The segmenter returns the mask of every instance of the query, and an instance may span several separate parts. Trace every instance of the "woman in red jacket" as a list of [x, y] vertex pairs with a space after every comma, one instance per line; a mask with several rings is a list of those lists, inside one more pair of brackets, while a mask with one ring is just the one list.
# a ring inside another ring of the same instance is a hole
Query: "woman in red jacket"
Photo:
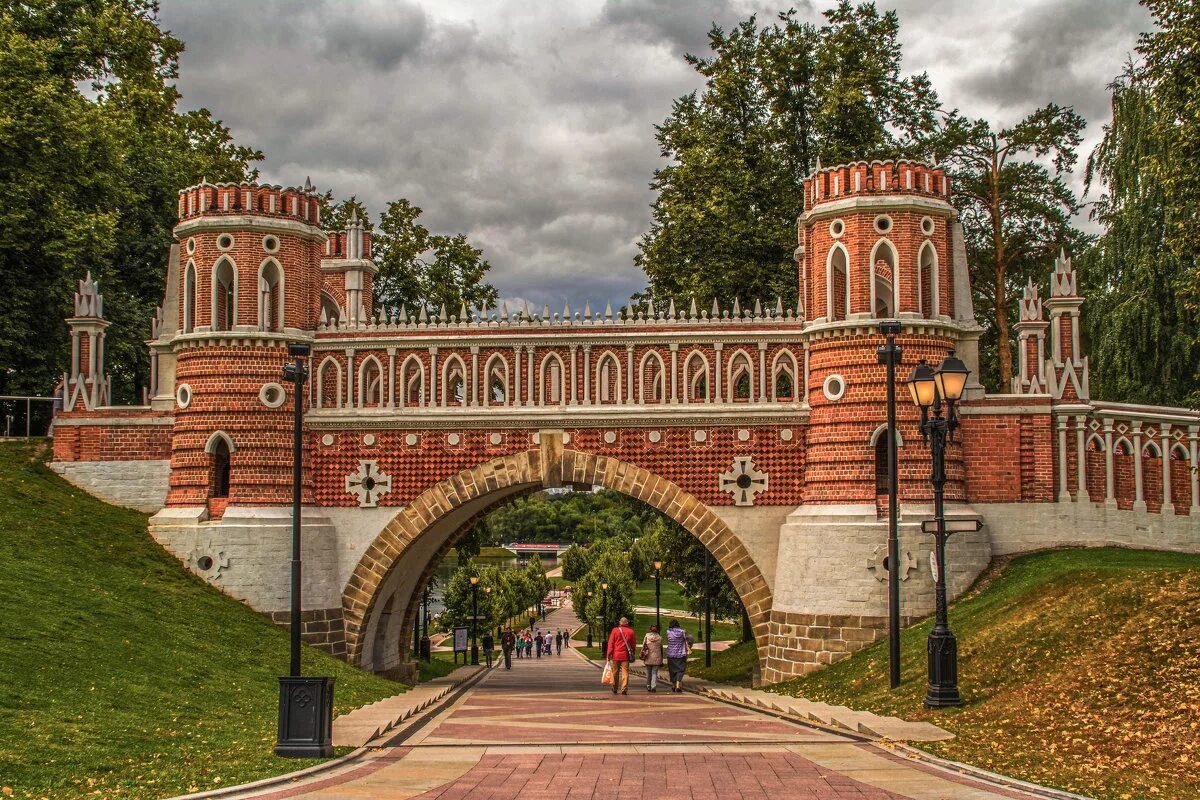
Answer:
[[627, 617], [621, 617], [618, 626], [611, 631], [607, 644], [607, 654], [613, 665], [613, 679], [612, 689], [613, 693], [627, 694], [630, 662], [634, 659], [635, 635]]

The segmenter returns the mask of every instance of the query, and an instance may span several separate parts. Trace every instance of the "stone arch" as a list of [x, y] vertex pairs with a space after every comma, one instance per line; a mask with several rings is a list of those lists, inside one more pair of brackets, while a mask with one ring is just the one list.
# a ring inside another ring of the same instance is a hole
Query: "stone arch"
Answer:
[[384, 374], [386, 374], [381, 362], [373, 355], [369, 355], [360, 363], [358, 371], [358, 408], [365, 408], [374, 407], [379, 408], [384, 406], [386, 398]]
[[469, 390], [467, 386], [468, 371], [465, 362], [455, 353], [451, 353], [444, 362], [441, 372], [440, 405], [446, 407], [467, 405]]
[[210, 457], [208, 489], [208, 497], [218, 499], [228, 498], [230, 489], [232, 468], [232, 456], [236, 452], [236, 448], [231, 437], [223, 431], [216, 431], [207, 440], [204, 450]]
[[595, 375], [596, 397], [596, 402], [601, 405], [612, 404], [621, 404], [623, 400], [623, 380], [622, 369], [620, 360], [612, 350], [605, 350], [596, 361]]
[[[790, 401], [795, 401], [799, 378], [798, 374], [799, 366], [795, 355], [790, 349], [782, 348], [773, 356], [771, 363], [771, 401], [778, 401], [783, 400]], [[786, 394], [780, 394], [781, 377], [786, 376], [790, 384], [790, 392]]]
[[664, 360], [656, 350], [648, 349], [643, 355], [638, 367], [637, 401], [642, 404], [657, 404], [666, 402], [666, 378], [667, 372]]
[[[743, 402], [753, 403], [756, 399], [755, 390], [758, 383], [754, 380], [755, 370], [754, 361], [746, 350], [738, 348], [732, 352], [726, 367], [726, 380], [725, 387], [728, 403]], [[746, 389], [747, 398], [737, 398], [744, 380]]]
[[492, 354], [485, 364], [483, 373], [484, 377], [484, 384], [482, 388], [482, 406], [504, 406], [509, 405], [509, 398], [510, 374], [508, 362], [502, 354], [498, 352]]
[[258, 323], [261, 329], [267, 331], [282, 331], [284, 327], [285, 301], [285, 273], [275, 258], [269, 256], [261, 263], [258, 276], [259, 288]]
[[410, 354], [404, 361], [400, 368], [400, 382], [401, 399], [400, 406], [405, 407], [424, 407], [426, 403], [424, 369], [424, 364], [416, 354]]
[[[870, 314], [876, 318], [886, 318], [895, 316], [899, 309], [899, 257], [897, 249], [891, 241], [885, 237], [878, 240], [872, 248], [868, 264], [870, 279]], [[879, 261], [884, 262], [884, 267], [877, 266]]]
[[551, 351], [543, 357], [540, 363], [538, 373], [538, 387], [537, 404], [542, 406], [566, 404], [568, 372], [564, 361], [557, 352]]
[[336, 327], [340, 324], [341, 316], [341, 308], [337, 301], [330, 295], [322, 289], [320, 298], [321, 314], [321, 324]]
[[926, 240], [922, 245], [919, 252], [917, 263], [918, 309], [920, 316], [933, 319], [940, 314], [939, 279], [938, 273], [939, 267], [936, 249], [930, 241]]
[[329, 354], [320, 364], [316, 373], [314, 405], [319, 408], [340, 408], [342, 404], [343, 390], [343, 375], [341, 362], [335, 357]]
[[845, 320], [849, 317], [850, 298], [849, 253], [840, 242], [832, 246], [827, 256], [826, 277], [826, 317], [828, 321]]
[[683, 382], [684, 386], [684, 403], [702, 403], [710, 401], [709, 380], [710, 364], [705, 354], [698, 348], [688, 354], [684, 362]]
[[[887, 431], [887, 424], [881, 424], [871, 433], [869, 440], [869, 446], [874, 447], [877, 443], [881, 436], [885, 436]], [[897, 447], [904, 447], [904, 440], [901, 432], [898, 427], [896, 433], [897, 443]]]
[[238, 269], [232, 258], [223, 255], [216, 263], [212, 271], [211, 292], [211, 331], [233, 331], [237, 325], [238, 313]]
[[360, 558], [343, 591], [343, 612], [348, 662], [364, 668], [372, 668], [370, 644], [377, 638], [378, 611], [393, 593], [408, 605], [399, 642], [411, 640], [411, 625], [427, 568], [439, 552], [444, 552], [475, 517], [512, 497], [548, 486], [565, 485], [601, 485], [640, 500], [666, 514], [699, 539], [730, 578], [745, 607], [756, 642], [760, 664], [765, 664], [772, 593], [768, 582], [740, 539], [717, 514], [685, 490], [641, 467], [609, 457], [562, 448], [559, 439], [543, 434], [539, 449], [515, 453], [469, 468], [434, 484], [419, 495], [379, 533]]

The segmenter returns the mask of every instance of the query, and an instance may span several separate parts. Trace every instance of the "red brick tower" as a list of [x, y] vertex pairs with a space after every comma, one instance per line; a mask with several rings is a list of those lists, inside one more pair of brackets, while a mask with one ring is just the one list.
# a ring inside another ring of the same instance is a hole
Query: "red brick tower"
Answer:
[[308, 184], [302, 189], [255, 185], [202, 183], [179, 193], [179, 223], [174, 230], [182, 246], [178, 290], [178, 333], [174, 338], [176, 411], [172, 451], [172, 471], [168, 506], [208, 506], [210, 515], [222, 514], [226, 505], [286, 505], [290, 499], [291, 463], [291, 390], [280, 381], [288, 342], [310, 338], [320, 319], [322, 283], [321, 262], [327, 239], [320, 226], [318, 197]]
[[[950, 184], [942, 169], [904, 161], [895, 163], [861, 162], [817, 171], [805, 180], [806, 210], [799, 222], [801, 304], [811, 322], [807, 392], [811, 412], [808, 439], [805, 504], [856, 505], [873, 502], [886, 491], [885, 367], [877, 363], [878, 323], [884, 319], [900, 319], [903, 365], [898, 376], [902, 381], [919, 358], [937, 365], [970, 327], [956, 322], [970, 316], [955, 314], [956, 276], [966, 271], [956, 268], [955, 236], [957, 214], [949, 202]], [[928, 454], [919, 447], [902, 447], [919, 439], [915, 412], [902, 385], [900, 389], [901, 495], [905, 500], [929, 498]], [[962, 498], [961, 453], [955, 447], [948, 455], [948, 497]]]

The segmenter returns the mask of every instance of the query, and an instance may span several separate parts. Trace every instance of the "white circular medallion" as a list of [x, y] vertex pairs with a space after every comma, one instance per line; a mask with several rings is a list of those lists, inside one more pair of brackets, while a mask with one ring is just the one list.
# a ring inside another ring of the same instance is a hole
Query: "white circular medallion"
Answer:
[[190, 385], [185, 383], [178, 386], [176, 392], [176, 397], [177, 405], [182, 409], [186, 409], [190, 405], [192, 398], [192, 391]]
[[260, 401], [269, 408], [278, 408], [286, 401], [286, 394], [282, 386], [277, 383], [266, 383], [261, 388], [259, 394]]
[[750, 438], [750, 431], [746, 429], [739, 429], [737, 433], [737, 437], [739, 441], [744, 442], [748, 441]]
[[321, 440], [323, 445], [328, 447], [334, 445], [335, 438], [332, 434], [328, 434], [323, 435]]
[[415, 446], [418, 442], [418, 436], [412, 433], [406, 434], [405, 441], [406, 445], [411, 446]]
[[489, 437], [489, 440], [492, 445], [499, 445], [503, 442], [503, 438], [502, 434], [493, 432]]
[[648, 433], [648, 440], [652, 443], [656, 443], [660, 442], [662, 437], [660, 431], [655, 430]]
[[219, 250], [226, 252], [233, 249], [235, 242], [234, 238], [228, 234], [220, 234], [216, 241], [216, 245]]
[[194, 254], [196, 247], [196, 242], [194, 237], [189, 237], [186, 244], [186, 249], [188, 254]]
[[822, 385], [823, 393], [826, 399], [833, 402], [841, 399], [846, 391], [846, 381], [841, 375], [833, 374], [827, 377]]
[[571, 433], [563, 433], [563, 444], [565, 445], [570, 443], [571, 439]]
[[928, 236], [933, 234], [935, 225], [934, 220], [930, 217], [927, 216], [922, 219], [920, 225], [923, 233]]
[[447, 443], [451, 446], [455, 446], [459, 445], [461, 440], [461, 436], [457, 433], [451, 433], [447, 435]]
[[845, 232], [845, 225], [842, 219], [835, 219], [830, 223], [829, 228], [830, 236], [834, 239], [841, 239]]
[[793, 438], [793, 431], [790, 429], [782, 429], [780, 433], [780, 439], [785, 442], [790, 442]]
[[603, 438], [606, 443], [611, 444], [615, 442], [617, 438], [617, 434], [613, 431], [608, 431], [604, 433]]
[[693, 437], [696, 442], [705, 442], [707, 439], [707, 430], [694, 430]]
[[269, 253], [277, 253], [280, 248], [280, 243], [278, 238], [273, 235], [268, 235], [263, 237], [262, 241], [262, 245], [265, 251]]
[[889, 233], [892, 228], [892, 221], [891, 217], [885, 214], [881, 214], [876, 217], [874, 221], [874, 228], [878, 233], [885, 234]]
[[373, 446], [376, 442], [376, 437], [373, 433], [364, 435], [362, 440], [364, 445], [369, 446]]

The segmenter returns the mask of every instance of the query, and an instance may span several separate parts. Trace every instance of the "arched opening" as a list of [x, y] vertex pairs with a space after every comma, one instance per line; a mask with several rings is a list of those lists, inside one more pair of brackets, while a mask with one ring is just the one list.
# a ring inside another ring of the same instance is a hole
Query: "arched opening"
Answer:
[[848, 320], [850, 304], [850, 291], [849, 260], [847, 252], [842, 245], [837, 244], [830, 250], [827, 262], [827, 316], [830, 321]]
[[[888, 454], [889, 446], [889, 437], [886, 425], [880, 425], [872, 434], [869, 443], [873, 450], [875, 482], [875, 493], [877, 498], [888, 496], [890, 475]], [[904, 447], [903, 438], [897, 430], [897, 448]]]
[[1152, 513], [1160, 511], [1164, 504], [1163, 490], [1162, 453], [1158, 445], [1153, 442], [1148, 442], [1142, 448], [1142, 469], [1143, 499], [1146, 504], [1146, 509]]
[[662, 359], [656, 351], [648, 351], [643, 357], [640, 366], [639, 399], [642, 404], [657, 404], [665, 402], [665, 367]]
[[484, 405], [497, 406], [504, 406], [508, 404], [509, 371], [507, 361], [497, 352], [490, 357], [485, 367], [485, 380]]
[[[402, 656], [411, 647], [413, 628], [424, 589], [437, 563], [483, 514], [517, 497], [544, 488], [549, 475], [560, 475], [564, 485], [601, 486], [623, 493], [656, 509], [696, 538], [713, 557], [714, 567], [732, 578], [732, 588], [742, 602], [761, 665], [766, 662], [771, 589], [742, 540], [712, 510], [674, 484], [635, 465], [567, 448], [551, 459], [538, 451], [524, 451], [499, 458], [444, 479], [405, 503], [404, 508], [368, 546], [343, 591], [343, 613], [348, 661], [365, 669], [379, 669], [373, 644], [383, 635], [386, 641], [399, 643]], [[389, 620], [383, 617], [389, 599], [395, 597]], [[381, 633], [381, 626], [391, 626], [396, 634]], [[395, 610], [406, 609], [398, 625]]]
[[341, 324], [341, 311], [340, 307], [336, 301], [326, 293], [322, 291], [321, 296], [321, 324], [336, 327]]
[[779, 402], [791, 402], [795, 400], [795, 387], [798, 369], [795, 357], [789, 350], [780, 350], [772, 360], [772, 399]]
[[602, 405], [611, 404], [620, 404], [622, 395], [622, 377], [620, 365], [614, 354], [610, 351], [604, 353], [597, 362], [596, 372], [597, 402]]
[[340, 362], [332, 356], [328, 356], [322, 362], [317, 372], [315, 405], [319, 408], [340, 408], [342, 404], [342, 370]]
[[1104, 502], [1106, 492], [1106, 461], [1104, 440], [1099, 436], [1093, 433], [1088, 440], [1086, 450], [1086, 471], [1087, 491], [1090, 499], [1094, 502]]
[[232, 263], [227, 259], [223, 258], [218, 263], [213, 272], [213, 290], [212, 327], [214, 331], [232, 331], [237, 322], [236, 295], [236, 284], [237, 280], [236, 271]]
[[383, 370], [379, 361], [373, 356], [368, 356], [361, 364], [359, 370], [358, 403], [360, 408], [377, 407], [383, 407], [385, 400], [385, 389], [383, 379]]
[[282, 331], [284, 315], [283, 273], [277, 262], [272, 259], [267, 259], [260, 268], [259, 279], [259, 328], [268, 331]]
[[565, 397], [564, 382], [566, 372], [562, 361], [556, 353], [551, 353], [542, 360], [540, 372], [539, 405], [562, 405]]
[[225, 499], [229, 498], [231, 471], [231, 458], [233, 451], [232, 442], [225, 433], [217, 432], [210, 437], [205, 448], [210, 457], [209, 499]]
[[899, 278], [897, 267], [898, 261], [896, 251], [888, 240], [884, 239], [876, 243], [872, 250], [870, 262], [872, 270], [872, 312], [875, 318], [882, 319], [894, 317], [898, 308], [898, 293], [896, 289]]
[[197, 281], [195, 264], [189, 260], [187, 264], [184, 287], [183, 318], [183, 333], [192, 333], [196, 323], [196, 295]]
[[466, 392], [466, 368], [461, 359], [456, 355], [451, 355], [444, 364], [443, 375], [441, 406], [465, 406], [467, 401]]
[[684, 369], [685, 402], [694, 403], [700, 403], [707, 402], [709, 398], [708, 385], [708, 378], [709, 364], [701, 351], [693, 351], [686, 359]]
[[1187, 514], [1192, 503], [1191, 490], [1191, 472], [1187, 448], [1181, 443], [1177, 443], [1170, 448], [1171, 461], [1169, 465], [1171, 481], [1171, 499], [1176, 514]]
[[931, 242], [926, 241], [922, 246], [918, 261], [918, 291], [919, 313], [922, 317], [933, 318], [941, 314], [940, 309], [936, 251]]
[[730, 359], [728, 368], [727, 399], [728, 403], [754, 402], [754, 394], [753, 365], [748, 355], [744, 351], [738, 350]]
[[1130, 442], [1123, 437], [1115, 442], [1113, 449], [1114, 491], [1118, 508], [1126, 510], [1132, 509], [1135, 497], [1133, 453], [1133, 448]]
[[410, 355], [403, 363], [400, 371], [401, 403], [407, 407], [418, 407], [426, 405], [424, 386], [424, 364], [414, 355]]

